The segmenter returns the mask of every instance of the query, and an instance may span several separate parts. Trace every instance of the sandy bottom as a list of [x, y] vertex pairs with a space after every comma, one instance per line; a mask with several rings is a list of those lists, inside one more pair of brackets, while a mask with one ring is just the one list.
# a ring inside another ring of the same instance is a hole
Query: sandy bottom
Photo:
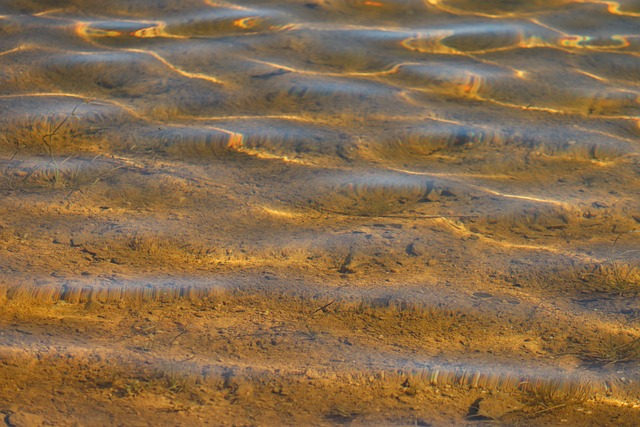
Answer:
[[[637, 378], [624, 378], [619, 368], [605, 370], [608, 381], [606, 387], [577, 378], [557, 381], [551, 366], [578, 366], [580, 357], [570, 354], [551, 355], [544, 349], [566, 333], [561, 329], [546, 329], [547, 340], [525, 332], [518, 339], [500, 336], [503, 330], [520, 329], [508, 321], [484, 321], [481, 329], [468, 315], [376, 306], [315, 300], [315, 304], [293, 296], [270, 296], [241, 292], [234, 295], [221, 295], [197, 301], [76, 303], [39, 304], [24, 298], [6, 303], [2, 316], [4, 345], [1, 352], [2, 397], [7, 425], [180, 425], [195, 424], [226, 425], [338, 424], [369, 425], [457, 425], [487, 420], [499, 425], [636, 425], [638, 410], [618, 397], [635, 398]], [[469, 352], [478, 355], [478, 361], [454, 366], [443, 361]], [[517, 365], [527, 362], [529, 369], [535, 359], [539, 371], [520, 372]], [[506, 346], [514, 349], [511, 362], [504, 356]], [[503, 360], [502, 369], [496, 368], [497, 360]]]
[[[628, 262], [577, 260], [569, 254], [534, 245], [518, 245], [485, 236], [469, 219], [316, 216], [309, 227], [332, 228], [333, 237], [326, 243], [318, 233], [299, 232], [316, 245], [305, 246], [302, 235], [296, 245], [253, 247], [202, 250], [195, 234], [178, 241], [167, 227], [157, 227], [173, 237], [169, 242], [156, 234], [87, 232], [92, 226], [132, 222], [132, 217], [95, 201], [95, 211], [87, 209], [102, 183], [63, 202], [40, 205], [23, 193], [2, 217], [3, 277], [1, 299], [0, 398], [7, 425], [194, 425], [279, 425], [283, 424], [442, 425], [488, 422], [500, 425], [635, 425], [638, 417], [639, 341], [635, 333], [640, 309]], [[242, 235], [278, 240], [263, 220], [258, 232], [248, 224]], [[189, 221], [161, 218], [155, 210], [157, 222], [189, 228], [201, 218], [192, 213]], [[73, 218], [51, 226], [50, 210]], [[554, 229], [538, 235], [540, 239], [559, 240]], [[615, 246], [634, 241], [634, 233], [621, 236]], [[52, 198], [66, 196], [66, 189], [47, 193]], [[344, 239], [338, 246], [322, 249], [336, 239]], [[218, 228], [237, 226], [222, 219]]]
[[640, 118], [638, 8], [632, 1], [306, 0], [109, 0], [4, 0], [0, 2], [0, 411], [7, 426], [216, 425], [506, 425], [634, 426], [640, 423]]

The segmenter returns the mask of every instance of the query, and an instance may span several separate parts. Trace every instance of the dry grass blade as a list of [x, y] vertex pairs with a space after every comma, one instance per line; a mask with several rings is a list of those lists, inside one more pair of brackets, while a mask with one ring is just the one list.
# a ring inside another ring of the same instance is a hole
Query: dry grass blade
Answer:
[[640, 290], [640, 261], [638, 257], [640, 250], [629, 250], [619, 253], [615, 253], [616, 246], [622, 237], [629, 234], [638, 232], [640, 230], [633, 230], [619, 234], [614, 241], [612, 249], [612, 254], [611, 261], [602, 267], [602, 271], [607, 279], [607, 286], [616, 293], [620, 295], [628, 293], [638, 293]]
[[596, 366], [608, 366], [620, 363], [630, 362], [640, 360], [640, 337], [639, 337], [627, 342], [622, 342], [610, 336], [610, 339], [604, 342], [593, 351], [582, 354], [583, 359]]
[[526, 395], [526, 400], [529, 405], [544, 407], [546, 411], [570, 405], [582, 403], [590, 398], [592, 394], [592, 388], [590, 384], [586, 383], [556, 379], [549, 379], [536, 382], [532, 382], [528, 381], [521, 383], [520, 388]]

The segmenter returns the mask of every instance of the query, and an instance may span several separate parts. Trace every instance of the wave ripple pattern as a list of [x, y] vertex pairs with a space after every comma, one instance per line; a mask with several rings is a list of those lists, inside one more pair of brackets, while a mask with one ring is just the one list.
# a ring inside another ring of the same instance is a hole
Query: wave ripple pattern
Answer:
[[640, 4], [635, 0], [282, 0], [110, 0], [7, 0], [0, 3], [0, 409], [8, 425], [472, 425], [637, 425], [640, 415]]

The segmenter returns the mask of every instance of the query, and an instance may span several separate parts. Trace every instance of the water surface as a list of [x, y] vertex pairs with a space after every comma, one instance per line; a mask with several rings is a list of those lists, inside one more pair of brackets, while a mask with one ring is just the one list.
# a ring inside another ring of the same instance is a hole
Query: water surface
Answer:
[[639, 414], [640, 292], [640, 6], [634, 1], [309, 0], [305, 1], [117, 0], [105, 3], [77, 0], [10, 0], [0, 4], [0, 264], [2, 398], [8, 422], [71, 424], [162, 423], [241, 425], [303, 424], [444, 425], [491, 421], [501, 425], [553, 424], [566, 420], [575, 425], [633, 425]]

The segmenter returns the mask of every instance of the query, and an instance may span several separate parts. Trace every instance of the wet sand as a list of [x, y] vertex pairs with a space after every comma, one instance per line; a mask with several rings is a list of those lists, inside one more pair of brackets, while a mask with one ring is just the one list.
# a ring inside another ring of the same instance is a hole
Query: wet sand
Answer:
[[530, 2], [412, 1], [113, 1], [106, 5], [80, 0], [52, 2], [13, 0], [0, 6], [0, 406], [6, 425], [479, 425], [636, 425], [640, 409], [640, 119], [638, 7], [632, 2], [534, 1]]

